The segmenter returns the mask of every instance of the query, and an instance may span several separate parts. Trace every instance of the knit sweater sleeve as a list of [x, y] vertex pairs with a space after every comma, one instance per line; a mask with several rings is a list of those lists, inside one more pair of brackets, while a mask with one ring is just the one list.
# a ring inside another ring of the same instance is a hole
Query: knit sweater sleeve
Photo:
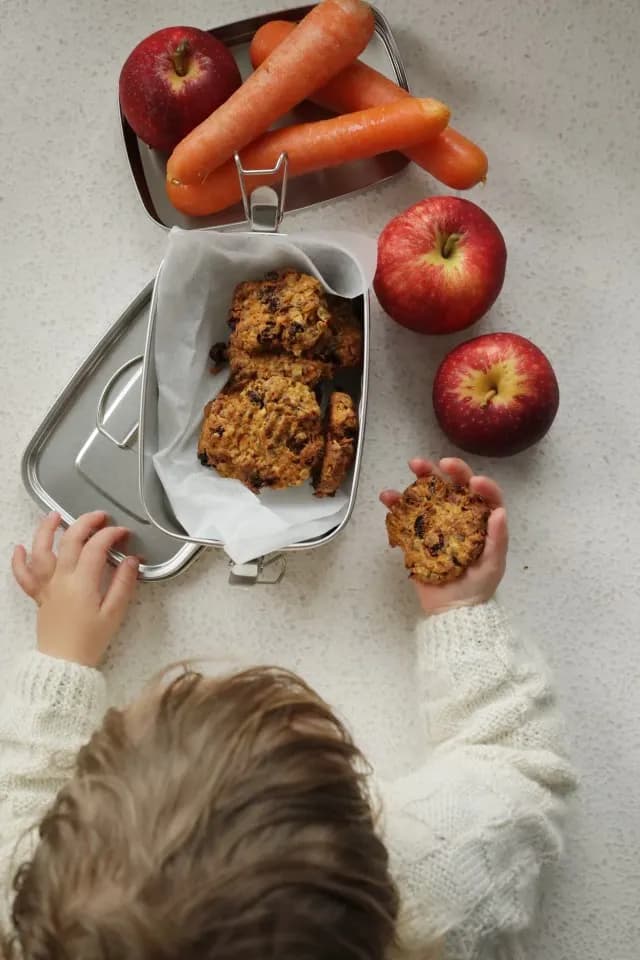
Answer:
[[98, 671], [33, 651], [21, 656], [3, 679], [3, 688], [0, 703], [0, 923], [4, 923], [9, 908], [11, 877], [15, 868], [33, 850], [34, 828], [70, 774], [76, 754], [100, 722], [105, 706], [105, 687], [103, 678]]
[[418, 678], [430, 758], [419, 768], [384, 789], [387, 842], [401, 894], [405, 936], [415, 947], [436, 941], [443, 945], [442, 960], [479, 960], [486, 957], [518, 957], [520, 936], [532, 922], [540, 890], [540, 876], [545, 864], [558, 858], [562, 848], [562, 823], [568, 796], [575, 787], [575, 774], [566, 758], [562, 725], [546, 670], [537, 653], [518, 645], [499, 606], [493, 601], [482, 606], [458, 609], [426, 620], [418, 629]]

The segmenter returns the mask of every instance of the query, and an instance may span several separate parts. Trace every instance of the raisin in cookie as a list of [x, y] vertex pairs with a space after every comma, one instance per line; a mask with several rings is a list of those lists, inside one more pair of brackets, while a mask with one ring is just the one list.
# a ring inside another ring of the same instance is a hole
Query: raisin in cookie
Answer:
[[250, 354], [282, 351], [299, 356], [312, 350], [328, 334], [330, 314], [322, 284], [313, 276], [287, 269], [269, 275], [262, 281], [246, 281], [237, 286], [234, 294], [229, 318], [234, 346]]
[[216, 374], [222, 370], [228, 364], [228, 345], [224, 342], [217, 342], [209, 349], [209, 368], [211, 373]]
[[358, 419], [353, 400], [348, 394], [337, 391], [330, 396], [325, 425], [325, 438], [323, 454], [314, 471], [313, 482], [316, 497], [334, 496], [344, 479], [354, 460], [358, 427]]
[[257, 491], [262, 487], [281, 488], [299, 485], [306, 481], [323, 448], [321, 412], [313, 392], [306, 385], [276, 376], [269, 379], [253, 381], [240, 388], [225, 390], [207, 406], [198, 445], [198, 455], [203, 465], [214, 467], [221, 476], [239, 479], [252, 490]]
[[241, 382], [257, 379], [267, 379], [273, 376], [281, 376], [299, 381], [313, 387], [321, 381], [334, 378], [335, 367], [332, 363], [310, 357], [281, 353], [272, 353], [250, 354], [238, 348], [233, 341], [228, 348], [228, 359], [234, 379]]
[[389, 542], [392, 547], [401, 546], [405, 555], [405, 565], [411, 572], [412, 578], [425, 583], [444, 583], [455, 579], [481, 555], [484, 546], [490, 509], [485, 500], [467, 489], [445, 481], [435, 475], [421, 478], [404, 491], [403, 495], [390, 509], [386, 520]]

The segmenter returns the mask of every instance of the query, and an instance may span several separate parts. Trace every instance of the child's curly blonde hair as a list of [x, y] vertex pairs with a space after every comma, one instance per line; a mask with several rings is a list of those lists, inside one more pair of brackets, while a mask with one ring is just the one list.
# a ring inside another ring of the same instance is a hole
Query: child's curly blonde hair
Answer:
[[89, 744], [78, 754], [75, 773], [41, 823], [35, 856], [16, 875], [12, 933], [4, 943], [5, 954], [33, 960], [316, 960], [383, 960], [393, 943], [398, 909], [397, 893], [389, 872], [387, 850], [376, 833], [362, 756], [328, 706], [299, 677], [263, 667], [213, 681], [189, 670], [124, 711], [111, 710]]

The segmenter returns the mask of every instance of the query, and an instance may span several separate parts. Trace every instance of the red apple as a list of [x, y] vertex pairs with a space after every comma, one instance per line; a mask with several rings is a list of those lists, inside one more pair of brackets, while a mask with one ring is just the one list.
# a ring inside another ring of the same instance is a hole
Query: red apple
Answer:
[[119, 78], [119, 96], [123, 114], [138, 137], [150, 146], [167, 153], [171, 152], [177, 143], [227, 99], [241, 84], [240, 72], [232, 55], [223, 43], [208, 33], [197, 28], [176, 26], [163, 29], [152, 34], [138, 44], [126, 60]]
[[433, 387], [433, 402], [436, 416], [444, 433], [455, 445], [468, 452], [489, 456], [506, 456], [522, 451], [542, 438], [548, 431], [556, 415], [559, 403], [559, 390], [556, 377], [548, 360], [538, 347], [524, 337], [509, 333], [492, 333], [469, 340], [459, 345], [446, 356], [437, 371]]
[[482, 317], [495, 301], [503, 284], [507, 254], [502, 234], [491, 218], [471, 201], [452, 196], [432, 196], [419, 202], [391, 220], [379, 236], [377, 269], [374, 281], [375, 292], [384, 310], [399, 324], [421, 333], [446, 334], [466, 328]]

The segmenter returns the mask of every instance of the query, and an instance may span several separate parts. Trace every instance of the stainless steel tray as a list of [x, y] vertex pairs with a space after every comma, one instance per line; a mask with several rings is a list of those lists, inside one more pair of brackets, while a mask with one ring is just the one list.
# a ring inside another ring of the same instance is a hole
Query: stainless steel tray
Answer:
[[[175, 517], [153, 465], [153, 456], [157, 450], [157, 410], [158, 388], [154, 361], [156, 308], [155, 295], [152, 299], [144, 357], [142, 392], [140, 416], [139, 470], [141, 499], [147, 515], [156, 526], [167, 535], [189, 544], [195, 543], [210, 547], [222, 547], [222, 543], [216, 539], [194, 539], [188, 535]], [[340, 371], [333, 382], [335, 386], [351, 394], [358, 407], [360, 424], [356, 454], [349, 481], [349, 497], [345, 515], [336, 526], [321, 536], [293, 543], [281, 549], [280, 554], [294, 551], [307, 550], [329, 543], [343, 530], [349, 521], [355, 505], [364, 446], [367, 406], [370, 338], [370, 315], [369, 292], [353, 300], [362, 321], [364, 337], [363, 362], [361, 369]], [[274, 231], [263, 233], [266, 243], [273, 237], [286, 237]], [[328, 263], [323, 271], [331, 283], [330, 267]], [[161, 264], [156, 279], [156, 287], [162, 268]], [[236, 566], [235, 573], [241, 577], [242, 573]], [[258, 558], [257, 563], [262, 564], [265, 558]], [[194, 470], [197, 463], [194, 451]], [[360, 270], [355, 259], [354, 268]]]
[[[125, 149], [135, 185], [147, 213], [155, 222], [164, 227], [203, 228], [235, 225], [245, 221], [241, 204], [210, 217], [193, 218], [182, 215], [170, 204], [165, 192], [166, 157], [138, 140], [120, 111]], [[402, 154], [393, 152], [294, 179], [290, 182], [286, 206], [289, 212], [359, 191], [391, 177], [407, 166], [407, 159]], [[305, 6], [247, 19], [209, 31], [232, 49], [244, 78], [251, 72], [248, 50], [251, 39], [258, 28], [272, 19], [300, 20], [311, 7]], [[375, 32], [361, 59], [408, 90], [408, 82], [396, 43], [388, 23], [382, 14], [374, 8]], [[327, 112], [306, 101], [280, 121], [284, 124], [318, 119], [328, 116]]]
[[[137, 424], [140, 410], [141, 358], [146, 336], [153, 283], [149, 283], [111, 328], [79, 369], [51, 408], [26, 449], [22, 462], [22, 476], [27, 491], [44, 510], [58, 510], [67, 525], [87, 510], [105, 509], [115, 524], [127, 526], [133, 532], [127, 549], [144, 557], [140, 570], [141, 579], [149, 581], [168, 579], [184, 571], [204, 550], [200, 545], [178, 543], [149, 522], [139, 495]], [[122, 559], [122, 554], [115, 552], [110, 557], [115, 564]]]

